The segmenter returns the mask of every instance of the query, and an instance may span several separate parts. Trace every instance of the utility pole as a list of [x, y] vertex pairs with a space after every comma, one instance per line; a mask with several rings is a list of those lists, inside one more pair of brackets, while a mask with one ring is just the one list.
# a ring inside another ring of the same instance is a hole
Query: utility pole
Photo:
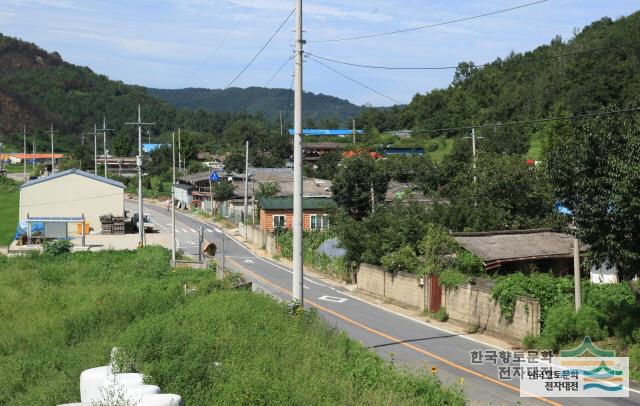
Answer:
[[473, 161], [474, 179], [474, 183], [478, 182], [477, 181], [476, 171], [477, 167], [476, 150], [476, 143], [475, 128], [472, 128], [472, 137], [471, 135], [472, 141], [472, 151]]
[[353, 142], [354, 146], [356, 143], [356, 122], [354, 118], [352, 121], [353, 140]]
[[93, 135], [94, 137], [94, 175], [97, 175], [97, 130], [97, 126], [94, 122], [94, 129], [92, 133], [89, 133], [89, 135]]
[[373, 184], [370, 188], [371, 207], [371, 211], [373, 215], [375, 212], [375, 196]]
[[303, 173], [302, 150], [302, 135], [303, 131], [302, 124], [303, 108], [302, 104], [303, 84], [303, 25], [302, 0], [296, 0], [296, 14], [295, 45], [296, 49], [295, 62], [295, 84], [294, 107], [294, 185], [293, 208], [293, 295], [292, 300], [297, 301], [300, 306], [304, 305], [303, 290]]
[[32, 170], [35, 171], [35, 166], [36, 142], [36, 135], [35, 131], [33, 135], [32, 152], [33, 157], [32, 162]]
[[178, 132], [178, 170], [181, 174], [183, 173], [182, 168], [181, 146], [181, 130], [179, 127]]
[[171, 206], [171, 221], [172, 229], [171, 233], [172, 241], [172, 251], [171, 266], [175, 268], [176, 260], [176, 247], [175, 228], [176, 224], [175, 209], [175, 194], [176, 172], [175, 163], [176, 165], [175, 140], [175, 131], [172, 134], [172, 179]]
[[247, 232], [246, 228], [248, 211], [248, 182], [249, 160], [249, 141], [246, 141], [245, 162], [245, 174], [244, 179], [245, 183], [244, 188], [244, 206], [243, 219], [243, 223], [245, 227], [245, 240], [247, 236]]
[[51, 122], [50, 129], [48, 132], [50, 134], [51, 146], [51, 164], [52, 168], [51, 170], [51, 174], [55, 174], [55, 168], [54, 149], [54, 133], [55, 133], [59, 132], [53, 130], [53, 125]]
[[103, 116], [103, 127], [98, 130], [102, 131], [103, 139], [103, 151], [104, 177], [106, 178], [108, 177], [107, 162], [107, 148], [106, 135], [107, 131], [115, 131], [112, 129], [107, 129], [106, 126], [106, 118], [107, 117]]
[[125, 125], [137, 125], [138, 129], [138, 147], [139, 153], [136, 159], [138, 178], [138, 193], [139, 203], [138, 219], [139, 235], [140, 239], [139, 244], [140, 247], [144, 246], [145, 242], [144, 222], [143, 207], [143, 193], [142, 178], [143, 162], [142, 139], [142, 125], [155, 125], [155, 123], [143, 123], [141, 116], [141, 108], [138, 104], [138, 121], [131, 123], [125, 123]]
[[282, 115], [282, 111], [279, 112], [280, 130], [280, 135], [283, 136], [284, 134], [283, 119]]
[[580, 243], [577, 237], [574, 237], [573, 242], [573, 251], [574, 273], [574, 279], [575, 301], [575, 308], [576, 312], [580, 310], [582, 302], [581, 293], [581, 282], [580, 259]]
[[26, 182], [28, 178], [27, 177], [27, 162], [26, 158], [27, 152], [27, 147], [26, 134], [27, 136], [26, 129], [26, 125], [23, 125], [23, 181]]

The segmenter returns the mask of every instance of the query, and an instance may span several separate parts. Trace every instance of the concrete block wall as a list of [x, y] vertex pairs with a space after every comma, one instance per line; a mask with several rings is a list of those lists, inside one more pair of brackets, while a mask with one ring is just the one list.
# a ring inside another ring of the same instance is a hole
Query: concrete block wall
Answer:
[[384, 272], [385, 280], [385, 291], [384, 296], [394, 300], [422, 310], [425, 308], [425, 290], [419, 284], [419, 279], [415, 275], [402, 272], [392, 273]]
[[520, 342], [527, 334], [540, 335], [540, 306], [537, 300], [527, 297], [518, 297], [516, 304], [513, 319], [510, 323], [503, 316], [499, 304], [494, 301], [491, 295], [489, 286], [466, 285], [455, 289], [443, 290], [443, 305], [446, 309], [450, 321], [466, 328], [476, 326], [482, 331], [502, 337], [506, 337]]
[[[499, 304], [494, 301], [491, 295], [492, 281], [479, 281], [475, 284], [470, 284], [449, 290], [443, 289], [442, 306], [445, 308], [451, 322], [466, 328], [477, 326], [482, 331], [498, 336], [508, 338], [515, 341], [521, 341], [527, 334], [540, 335], [540, 305], [538, 301], [532, 298], [518, 297], [512, 322], [507, 322], [502, 315]], [[416, 275], [405, 273], [390, 274], [383, 267], [366, 264], [361, 264], [358, 271], [357, 280], [357, 286], [359, 290], [387, 298], [423, 311], [428, 303], [428, 289], [420, 285], [420, 280]]]
[[238, 233], [240, 237], [244, 238], [246, 233], [246, 239], [260, 249], [264, 249], [270, 254], [277, 254], [277, 248], [276, 244], [275, 237], [268, 233], [255, 226], [246, 226], [241, 223], [239, 223]]

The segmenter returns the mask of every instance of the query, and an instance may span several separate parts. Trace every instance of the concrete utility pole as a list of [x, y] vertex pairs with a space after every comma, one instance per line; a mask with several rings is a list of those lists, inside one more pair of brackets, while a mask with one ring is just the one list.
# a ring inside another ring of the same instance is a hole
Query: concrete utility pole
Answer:
[[299, 302], [301, 306], [304, 304], [303, 292], [303, 173], [302, 150], [303, 127], [302, 123], [303, 109], [302, 103], [303, 87], [303, 23], [302, 0], [296, 0], [296, 14], [295, 45], [296, 49], [295, 62], [295, 84], [294, 107], [294, 185], [293, 208], [293, 286], [292, 291], [293, 295], [292, 299]]
[[371, 211], [373, 215], [375, 212], [375, 194], [373, 184], [370, 189], [371, 207]]
[[27, 134], [26, 129], [26, 125], [23, 125], [23, 155], [24, 153], [23, 160], [23, 181], [26, 182], [28, 178], [27, 177], [27, 161], [26, 157], [27, 153], [27, 145], [26, 136]]
[[354, 118], [352, 121], [353, 140], [353, 142], [354, 146], [356, 143], [356, 122]]
[[107, 146], [106, 137], [107, 131], [115, 131], [112, 129], [107, 129], [106, 126], [106, 118], [107, 117], [103, 116], [103, 127], [98, 130], [102, 131], [103, 139], [103, 155], [104, 173], [104, 177], [106, 178], [108, 177], [107, 162]]
[[472, 128], [472, 137], [471, 135], [472, 141], [472, 149], [473, 161], [474, 179], [474, 183], [477, 182], [476, 169], [477, 169], [476, 148], [476, 143], [475, 128]]
[[97, 126], [94, 122], [94, 128], [93, 132], [87, 134], [95, 136], [94, 137], [94, 175], [97, 175], [97, 130]]
[[249, 161], [249, 141], [246, 141], [245, 162], [245, 174], [244, 179], [245, 183], [244, 188], [244, 202], [243, 223], [245, 226], [245, 239], [247, 235], [246, 227], [248, 211], [248, 183]]
[[175, 227], [176, 223], [175, 210], [175, 194], [176, 172], [175, 163], [176, 165], [175, 140], [175, 131], [172, 134], [172, 179], [171, 206], [171, 221], [172, 229], [171, 233], [172, 241], [172, 251], [171, 266], [175, 268], [176, 260], [176, 248]]
[[143, 123], [141, 116], [141, 108], [138, 104], [138, 121], [131, 123], [125, 123], [125, 125], [137, 125], [138, 129], [138, 145], [139, 153], [136, 159], [138, 178], [138, 189], [139, 207], [138, 216], [139, 238], [140, 236], [139, 246], [141, 247], [145, 245], [144, 217], [143, 210], [143, 193], [142, 178], [143, 162], [142, 139], [142, 125], [155, 125], [155, 123]]
[[279, 112], [280, 126], [280, 135], [283, 136], [284, 134], [283, 119], [282, 115], [282, 111]]
[[178, 132], [178, 170], [181, 174], [183, 173], [182, 168], [181, 146], [181, 130], [179, 127]]
[[55, 168], [54, 149], [54, 133], [55, 133], [59, 132], [53, 130], [53, 125], [51, 122], [50, 129], [48, 132], [50, 134], [51, 146], [51, 165], [52, 167], [51, 174], [55, 174]]
[[575, 300], [575, 309], [577, 312], [580, 308], [582, 303], [581, 294], [581, 282], [580, 259], [580, 243], [578, 239], [574, 237], [573, 242], [573, 249], [574, 271], [574, 278]]
[[33, 157], [32, 162], [32, 170], [35, 171], [35, 159], [36, 149], [36, 136], [35, 131], [33, 135], [32, 152]]

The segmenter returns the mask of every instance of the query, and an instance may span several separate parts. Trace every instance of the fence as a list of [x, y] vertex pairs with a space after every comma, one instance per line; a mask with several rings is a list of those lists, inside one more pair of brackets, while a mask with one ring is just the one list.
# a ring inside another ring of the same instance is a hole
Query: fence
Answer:
[[359, 290], [374, 294], [420, 310], [438, 311], [440, 302], [445, 307], [450, 321], [454, 324], [470, 329], [475, 329], [517, 341], [521, 341], [527, 334], [540, 335], [540, 306], [537, 300], [527, 297], [518, 297], [516, 304], [513, 318], [510, 323], [502, 317], [500, 306], [491, 297], [492, 282], [488, 280], [478, 280], [471, 284], [465, 285], [455, 289], [442, 289], [437, 282], [430, 277], [420, 278], [415, 275], [401, 272], [393, 274], [388, 272], [382, 267], [366, 264], [361, 264], [357, 276], [357, 286]]
[[268, 232], [259, 229], [259, 227], [251, 225], [245, 225], [240, 222], [238, 230], [240, 237], [244, 238], [256, 246], [260, 249], [264, 249], [271, 255], [277, 254], [277, 246], [276, 242], [275, 237]]

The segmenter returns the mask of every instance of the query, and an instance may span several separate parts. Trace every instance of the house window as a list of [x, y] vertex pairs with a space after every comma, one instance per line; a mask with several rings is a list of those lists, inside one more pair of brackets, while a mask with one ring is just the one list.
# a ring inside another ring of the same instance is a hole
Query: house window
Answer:
[[328, 220], [328, 215], [325, 214], [321, 215], [316, 214], [312, 214], [310, 217], [310, 224], [311, 230], [323, 230], [327, 229], [329, 225]]
[[274, 215], [273, 218], [273, 227], [274, 229], [281, 228], [285, 228], [285, 216], [283, 215]]

